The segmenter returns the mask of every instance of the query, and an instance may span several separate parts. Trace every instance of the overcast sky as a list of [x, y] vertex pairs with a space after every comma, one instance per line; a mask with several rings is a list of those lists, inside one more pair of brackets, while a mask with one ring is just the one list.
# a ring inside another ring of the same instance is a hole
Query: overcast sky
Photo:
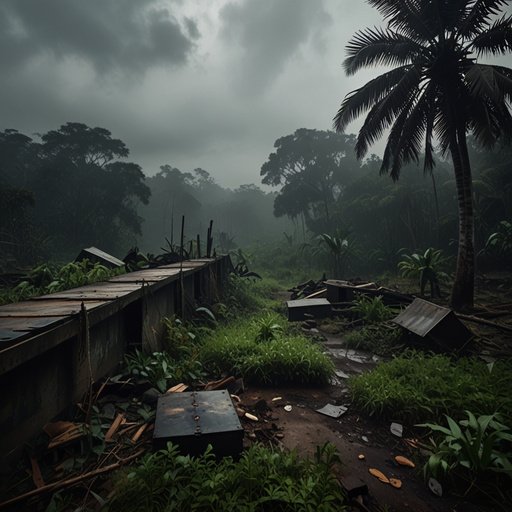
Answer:
[[259, 170], [271, 151], [275, 140], [301, 127], [328, 129], [343, 96], [370, 78], [370, 71], [347, 79], [341, 66], [347, 41], [358, 28], [380, 24], [379, 15], [362, 0], [0, 0], [0, 129], [14, 128], [28, 134], [41, 133], [70, 121], [106, 128], [125, 142], [131, 151], [130, 160], [140, 163], [146, 174], [156, 174], [160, 165], [169, 164], [186, 171], [202, 166], [220, 183], [232, 187], [251, 182], [260, 184]]

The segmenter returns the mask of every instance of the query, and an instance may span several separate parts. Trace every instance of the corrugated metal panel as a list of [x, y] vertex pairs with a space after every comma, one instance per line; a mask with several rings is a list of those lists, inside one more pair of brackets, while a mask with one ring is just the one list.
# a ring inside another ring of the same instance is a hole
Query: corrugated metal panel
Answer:
[[451, 310], [418, 298], [416, 298], [410, 305], [393, 320], [393, 322], [422, 337], [424, 337], [446, 317], [451, 313]]
[[124, 262], [113, 256], [95, 247], [90, 247], [82, 250], [77, 257], [75, 261], [79, 261], [83, 259], [88, 258], [94, 261], [101, 260], [105, 263], [109, 263], [111, 265], [115, 267], [120, 267], [124, 266]]

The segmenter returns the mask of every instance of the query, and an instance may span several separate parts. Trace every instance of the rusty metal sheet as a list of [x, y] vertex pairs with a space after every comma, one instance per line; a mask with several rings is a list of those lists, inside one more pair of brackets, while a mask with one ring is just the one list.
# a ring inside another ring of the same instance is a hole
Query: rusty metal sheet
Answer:
[[413, 302], [392, 321], [397, 324], [418, 335], [424, 337], [446, 317], [451, 313], [450, 309], [442, 307], [422, 299], [416, 298]]
[[[29, 318], [32, 317], [59, 317], [73, 315], [80, 312], [82, 301], [62, 300], [54, 300], [48, 299], [46, 300], [33, 300], [0, 306], [0, 318], [23, 317]], [[109, 302], [107, 301], [89, 301], [84, 303], [87, 311], [97, 308]]]

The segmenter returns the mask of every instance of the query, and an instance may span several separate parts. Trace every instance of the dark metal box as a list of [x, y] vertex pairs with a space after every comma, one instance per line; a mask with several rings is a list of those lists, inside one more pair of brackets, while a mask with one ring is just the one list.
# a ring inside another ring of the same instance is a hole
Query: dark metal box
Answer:
[[288, 321], [301, 321], [307, 318], [325, 318], [330, 316], [332, 312], [331, 309], [331, 304], [326, 298], [315, 298], [311, 299], [300, 299], [287, 301], [288, 315]]
[[179, 393], [172, 393], [162, 396], [158, 399], [154, 433], [153, 438], [153, 445], [155, 449], [164, 448], [169, 441], [177, 445], [183, 454], [200, 455], [205, 451], [208, 445], [212, 445], [213, 451], [217, 457], [231, 456], [237, 459], [242, 451], [243, 436], [244, 432], [230, 396], [226, 390], [220, 391], [210, 391]]

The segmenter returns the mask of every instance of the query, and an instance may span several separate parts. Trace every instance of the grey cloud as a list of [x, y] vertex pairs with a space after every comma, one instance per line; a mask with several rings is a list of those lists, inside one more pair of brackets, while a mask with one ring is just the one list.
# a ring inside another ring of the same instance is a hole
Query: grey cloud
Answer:
[[198, 29], [193, 20], [185, 20], [185, 27], [166, 9], [159, 7], [157, 0], [2, 0], [0, 7], [0, 63], [5, 71], [18, 68], [37, 56], [49, 54], [57, 58], [74, 57], [88, 61], [100, 74], [112, 70], [143, 71], [155, 65], [177, 65], [185, 63], [194, 46], [193, 40], [199, 37]]
[[269, 85], [284, 69], [289, 59], [299, 50], [300, 46], [311, 38], [318, 40], [320, 32], [332, 21], [325, 9], [322, 0], [273, 0], [259, 1], [245, 0], [240, 3], [231, 3], [226, 5], [221, 12], [223, 23], [223, 35], [227, 42], [238, 46], [242, 51], [237, 73], [243, 87], [252, 93]]

